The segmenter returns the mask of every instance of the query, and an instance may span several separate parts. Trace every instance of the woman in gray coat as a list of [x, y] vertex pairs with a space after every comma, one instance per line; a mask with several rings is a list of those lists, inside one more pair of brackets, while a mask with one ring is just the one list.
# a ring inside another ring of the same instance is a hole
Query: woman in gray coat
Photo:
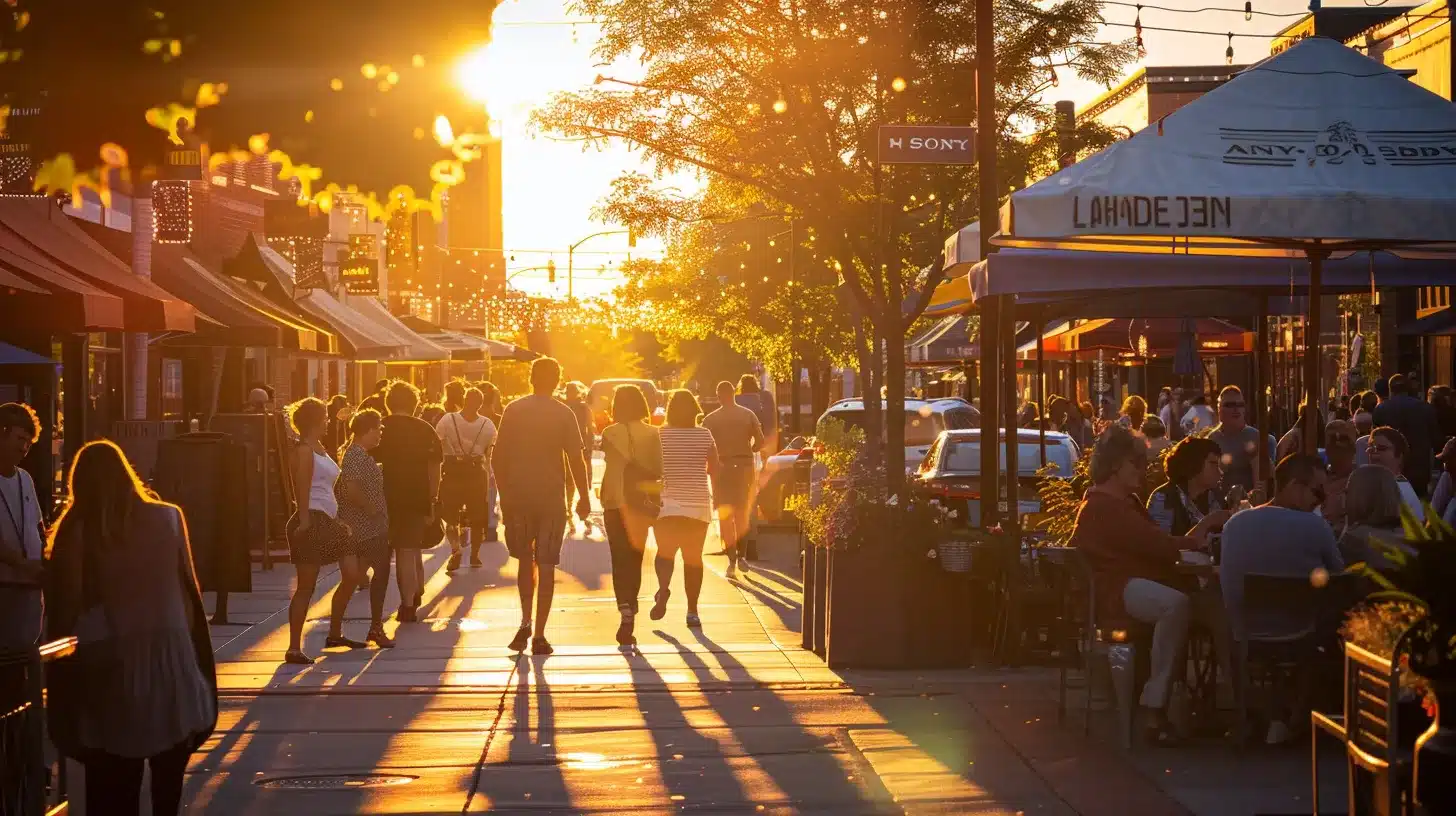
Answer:
[[152, 814], [177, 814], [188, 757], [213, 733], [217, 718], [217, 691], [212, 649], [182, 512], [178, 507], [159, 501], [144, 487], [120, 448], [106, 440], [88, 443], [75, 458], [69, 475], [70, 501], [54, 529], [50, 547], [46, 607], [49, 639], [76, 636], [78, 644], [74, 655], [49, 665], [47, 720], [59, 751], [84, 765], [86, 801], [113, 814], [138, 814], [143, 767], [150, 765]]

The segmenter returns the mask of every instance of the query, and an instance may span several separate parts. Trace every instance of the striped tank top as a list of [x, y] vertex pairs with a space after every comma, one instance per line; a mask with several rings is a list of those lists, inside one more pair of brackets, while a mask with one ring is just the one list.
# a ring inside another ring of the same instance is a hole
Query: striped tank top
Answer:
[[711, 497], [707, 466], [714, 449], [713, 437], [710, 431], [701, 427], [686, 428], [662, 427], [660, 431], [663, 469], [663, 505], [660, 516], [679, 516], [710, 522], [713, 518]]

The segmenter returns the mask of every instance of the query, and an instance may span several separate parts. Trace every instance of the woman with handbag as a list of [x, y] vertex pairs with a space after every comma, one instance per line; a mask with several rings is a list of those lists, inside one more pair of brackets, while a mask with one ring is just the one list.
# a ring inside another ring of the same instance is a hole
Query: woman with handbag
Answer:
[[495, 422], [481, 412], [486, 398], [481, 391], [472, 387], [462, 393], [460, 410], [444, 415], [435, 426], [443, 451], [438, 515], [444, 520], [451, 551], [446, 567], [446, 573], [453, 573], [460, 568], [467, 530], [470, 536], [470, 566], [481, 567], [480, 550], [489, 522], [487, 461], [497, 433]]
[[70, 501], [53, 530], [48, 558], [47, 633], [51, 640], [74, 635], [79, 642], [74, 656], [48, 665], [48, 726], [59, 751], [84, 765], [86, 802], [94, 813], [139, 814], [143, 770], [150, 765], [152, 813], [158, 816], [178, 813], [188, 758], [213, 733], [217, 718], [217, 691], [213, 652], [182, 511], [147, 492], [120, 448], [102, 439], [85, 445], [74, 459], [69, 477]]
[[323, 446], [322, 437], [326, 424], [326, 405], [311, 396], [290, 407], [290, 420], [298, 439], [290, 455], [297, 506], [286, 527], [291, 561], [296, 571], [296, 581], [288, 612], [290, 639], [284, 662], [308, 666], [315, 661], [302, 650], [302, 633], [321, 567], [333, 563], [339, 563], [340, 581], [332, 594], [329, 632], [325, 642], [326, 647], [366, 648], [368, 644], [342, 635], [342, 623], [348, 603], [359, 581], [359, 569], [355, 543], [347, 526], [338, 519], [337, 483], [342, 469]]
[[649, 424], [650, 411], [646, 398], [636, 385], [621, 385], [614, 390], [612, 407], [613, 423], [602, 431], [602, 445], [605, 456], [605, 467], [600, 493], [604, 516], [604, 526], [611, 554], [614, 593], [622, 619], [615, 637], [619, 645], [630, 646], [636, 643], [633, 631], [642, 579], [643, 559], [648, 532], [661, 507], [662, 448], [658, 429]]

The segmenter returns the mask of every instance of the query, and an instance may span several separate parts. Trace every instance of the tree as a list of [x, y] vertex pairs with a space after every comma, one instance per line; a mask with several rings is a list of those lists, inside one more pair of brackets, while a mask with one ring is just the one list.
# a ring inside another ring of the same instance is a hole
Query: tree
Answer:
[[[855, 346], [865, 375], [884, 370], [890, 383], [904, 382], [903, 338], [941, 277], [938, 260], [945, 233], [976, 216], [975, 170], [962, 167], [880, 167], [876, 158], [879, 123], [969, 124], [974, 113], [974, 0], [913, 0], [897, 3], [856, 0], [782, 0], [772, 3], [723, 0], [686, 4], [672, 0], [580, 0], [577, 9], [602, 23], [601, 62], [637, 55], [645, 68], [640, 78], [600, 77], [593, 88], [558, 96], [535, 117], [542, 128], [590, 144], [617, 139], [644, 150], [658, 178], [639, 173], [618, 178], [603, 208], [636, 230], [674, 237], [692, 224], [714, 220], [723, 199], [756, 200], [815, 235], [824, 266], [839, 277], [868, 327]], [[1001, 0], [997, 9], [997, 123], [980, 131], [998, 143], [1001, 191], [1047, 162], [1048, 139], [1020, 139], [1021, 132], [1049, 130], [1052, 112], [1040, 100], [1058, 68], [1109, 84], [1135, 52], [1131, 43], [1098, 44], [1099, 4], [1094, 0], [1063, 0], [1044, 8], [1029, 0]], [[696, 170], [721, 185], [690, 195], [663, 185], [657, 179], [682, 170]], [[892, 490], [904, 477], [902, 422], [885, 423]], [[889, 387], [886, 407], [894, 417], [903, 409], [903, 388]], [[877, 364], [884, 348], [890, 349], [887, 368]]]

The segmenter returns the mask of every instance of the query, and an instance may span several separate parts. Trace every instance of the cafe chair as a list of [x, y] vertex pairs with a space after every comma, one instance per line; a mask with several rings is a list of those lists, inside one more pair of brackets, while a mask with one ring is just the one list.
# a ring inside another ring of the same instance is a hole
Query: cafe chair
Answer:
[[1308, 576], [1249, 574], [1244, 577], [1242, 612], [1244, 636], [1235, 639], [1232, 662], [1236, 716], [1234, 735], [1236, 746], [1243, 747], [1248, 742], [1249, 697], [1256, 671], [1266, 687], [1283, 680], [1300, 664], [1317, 656], [1319, 648], [1327, 642], [1332, 644], [1339, 613], [1347, 608], [1354, 593], [1352, 575], [1334, 575], [1325, 586], [1315, 587]]

